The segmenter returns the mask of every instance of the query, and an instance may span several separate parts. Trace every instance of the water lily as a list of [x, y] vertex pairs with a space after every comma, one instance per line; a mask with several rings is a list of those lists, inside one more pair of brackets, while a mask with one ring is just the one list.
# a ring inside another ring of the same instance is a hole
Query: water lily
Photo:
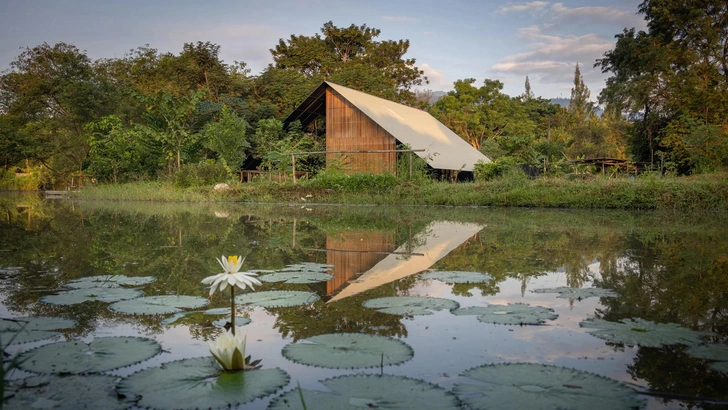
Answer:
[[232, 287], [236, 286], [242, 289], [249, 287], [254, 290], [253, 285], [262, 285], [260, 281], [256, 278], [257, 274], [252, 272], [239, 272], [243, 264], [244, 258], [240, 256], [230, 256], [226, 257], [223, 255], [218, 261], [224, 270], [224, 272], [216, 275], [210, 276], [202, 280], [202, 284], [211, 285], [210, 292], [210, 296], [219, 288], [220, 291], [224, 290], [229, 284]]
[[209, 342], [209, 347], [210, 351], [215, 358], [223, 367], [226, 371], [233, 371], [245, 369], [245, 355], [246, 337], [242, 337], [239, 332], [236, 333], [231, 330], [225, 332], [221, 335], [213, 342]]

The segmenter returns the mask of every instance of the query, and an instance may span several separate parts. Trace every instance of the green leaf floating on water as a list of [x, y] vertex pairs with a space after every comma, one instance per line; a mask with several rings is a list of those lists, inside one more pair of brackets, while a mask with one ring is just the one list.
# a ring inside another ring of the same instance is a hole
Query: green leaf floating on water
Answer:
[[334, 276], [327, 273], [315, 271], [282, 271], [278, 272], [272, 273], [259, 276], [258, 279], [263, 282], [284, 282], [288, 284], [310, 284], [330, 280]]
[[119, 399], [115, 391], [117, 376], [97, 375], [81, 376], [75, 375], [66, 377], [44, 376], [36, 376], [20, 380], [15, 380], [6, 385], [6, 397], [10, 396], [3, 405], [4, 410], [48, 409], [58, 410], [97, 409], [121, 410], [130, 407], [133, 403], [126, 400]]
[[405, 343], [395, 339], [382, 336], [357, 333], [350, 333], [346, 334], [327, 334], [310, 337], [299, 342], [286, 345], [282, 352], [284, 357], [297, 363], [314, 366], [339, 369], [346, 368], [361, 368], [376, 367], [384, 365], [400, 364], [412, 358], [414, 353], [411, 347]]
[[160, 366], [139, 371], [122, 380], [117, 388], [117, 392], [125, 397], [139, 398], [137, 406], [162, 410], [171, 409], [197, 409], [220, 408], [240, 405], [271, 394], [288, 384], [290, 379], [286, 372], [278, 368], [241, 371], [242, 372], [224, 372], [213, 357], [199, 357], [166, 363]]
[[359, 410], [371, 408], [389, 409], [446, 410], [461, 409], [461, 402], [454, 394], [440, 387], [421, 380], [398, 376], [384, 375], [354, 375], [342, 376], [321, 381], [331, 392], [302, 389], [293, 389], [272, 400], [267, 410], [304, 409], [301, 399], [302, 394], [307, 409], [326, 410]]
[[27, 343], [52, 338], [61, 334], [50, 330], [69, 328], [75, 326], [76, 322], [74, 320], [54, 317], [20, 317], [12, 320], [0, 318], [0, 335], [1, 333], [0, 345], [5, 345], [10, 343], [15, 344]]
[[138, 337], [102, 337], [94, 339], [91, 343], [87, 344], [80, 341], [68, 341], [49, 344], [27, 351], [18, 356], [21, 369], [38, 373], [67, 374], [74, 374], [97, 373], [132, 365], [148, 359], [161, 352], [161, 347], [155, 340]]
[[297, 291], [263, 291], [259, 292], [251, 292], [235, 296], [236, 303], [245, 304], [269, 308], [297, 306], [314, 303], [319, 300], [319, 296], [315, 293], [311, 292]]
[[695, 331], [673, 323], [660, 324], [638, 318], [632, 319], [624, 319], [620, 322], [612, 322], [596, 318], [589, 318], [580, 323], [581, 327], [589, 329], [598, 329], [589, 331], [592, 335], [610, 342], [626, 344], [631, 346], [638, 345], [648, 347], [656, 347], [673, 344], [696, 345], [702, 343], [701, 337], [715, 335], [711, 332]]
[[724, 344], [709, 344], [705, 345], [701, 345], [691, 347], [685, 352], [689, 355], [698, 358], [707, 359], [715, 362], [710, 364], [715, 370], [728, 373], [728, 345]]
[[518, 363], [505, 363], [476, 367], [464, 372], [462, 376], [475, 380], [477, 384], [461, 383], [455, 384], [453, 391], [472, 409], [588, 409], [593, 410], [631, 409], [644, 408], [646, 404], [633, 389], [614, 380], [582, 371], [549, 365]]
[[501, 324], [506, 325], [539, 325], [544, 323], [548, 320], [554, 320], [559, 317], [552, 309], [539, 306], [532, 306], [521, 303], [515, 303], [506, 305], [493, 305], [462, 308], [451, 311], [455, 315], [478, 315], [478, 320], [485, 323]]
[[387, 297], [372, 299], [362, 303], [366, 308], [372, 308], [384, 313], [399, 315], [431, 315], [433, 310], [436, 311], [447, 309], [451, 310], [459, 307], [458, 303], [452, 300], [441, 298], [418, 296], [401, 296], [397, 297]]
[[149, 315], [166, 314], [179, 312], [183, 309], [193, 309], [205, 306], [209, 303], [208, 299], [202, 297], [181, 295], [162, 295], [158, 296], [150, 296], [117, 302], [110, 305], [109, 308], [113, 311], [119, 313], [137, 315]]
[[585, 299], [591, 297], [617, 297], [618, 295], [613, 291], [609, 289], [597, 288], [584, 288], [562, 287], [558, 287], [556, 288], [545, 288], [532, 290], [535, 293], [558, 293], [560, 298], [571, 299], [569, 300]]
[[334, 265], [323, 264], [310, 262], [303, 262], [303, 263], [291, 265], [287, 265], [285, 268], [278, 270], [281, 272], [316, 272], [325, 273], [333, 269]]
[[56, 305], [70, 305], [82, 303], [89, 301], [99, 301], [107, 303], [111, 303], [121, 300], [137, 298], [143, 295], [143, 292], [139, 290], [126, 288], [90, 288], [86, 289], [77, 289], [61, 292], [55, 295], [49, 295], [39, 298], [39, 302]]
[[490, 275], [478, 272], [456, 271], [430, 271], [419, 276], [422, 279], [432, 279], [448, 283], [455, 283], [459, 284], [464, 283], [482, 283], [493, 279], [494, 278]]
[[77, 289], [96, 288], [113, 288], [122, 286], [139, 286], [154, 282], [156, 278], [151, 276], [141, 277], [128, 277], [124, 275], [102, 275], [98, 276], [85, 277], [73, 280], [65, 284], [65, 286]]

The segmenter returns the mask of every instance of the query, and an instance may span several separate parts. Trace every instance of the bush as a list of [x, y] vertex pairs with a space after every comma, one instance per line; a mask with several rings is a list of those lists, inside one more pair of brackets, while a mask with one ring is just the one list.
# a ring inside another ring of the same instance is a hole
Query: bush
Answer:
[[210, 161], [206, 161], [195, 164], [184, 164], [174, 175], [174, 181], [173, 183], [175, 187], [183, 187], [204, 186], [229, 181], [231, 174], [230, 169], [221, 162]]
[[492, 179], [506, 175], [513, 172], [522, 172], [516, 169], [516, 165], [515, 160], [511, 157], [503, 157], [485, 164], [482, 160], [477, 162], [474, 169], [474, 177], [476, 182], [480, 182], [492, 180]]
[[314, 178], [305, 182], [306, 186], [318, 189], [334, 189], [349, 192], [356, 192], [368, 190], [386, 190], [398, 185], [399, 182], [396, 176], [391, 173], [378, 174], [364, 173], [357, 173], [349, 175], [339, 170], [324, 169]]

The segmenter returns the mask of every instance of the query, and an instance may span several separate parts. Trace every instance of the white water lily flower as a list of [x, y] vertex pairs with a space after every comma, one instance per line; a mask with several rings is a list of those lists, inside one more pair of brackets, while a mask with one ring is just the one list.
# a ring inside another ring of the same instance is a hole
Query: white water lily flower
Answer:
[[256, 278], [257, 274], [252, 272], [239, 272], [244, 260], [241, 256], [230, 256], [226, 257], [223, 255], [218, 261], [224, 270], [224, 272], [216, 275], [210, 276], [202, 280], [202, 284], [211, 285], [210, 296], [216, 291], [218, 287], [220, 291], [224, 290], [228, 285], [233, 286], [237, 286], [244, 290], [247, 287], [254, 289], [253, 285], [262, 285], [262, 283]]
[[209, 347], [210, 351], [218, 362], [222, 365], [225, 370], [229, 371], [242, 370], [245, 366], [245, 355], [246, 337], [241, 336], [242, 332], [238, 330], [233, 334], [232, 329], [225, 332], [221, 335], [213, 342], [209, 342]]

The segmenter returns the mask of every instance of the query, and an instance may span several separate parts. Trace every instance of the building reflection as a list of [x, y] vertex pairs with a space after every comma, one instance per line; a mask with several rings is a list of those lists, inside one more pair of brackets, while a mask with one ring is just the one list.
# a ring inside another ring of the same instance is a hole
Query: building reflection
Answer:
[[327, 264], [334, 265], [333, 272], [334, 278], [326, 283], [326, 293], [333, 296], [328, 302], [333, 302], [423, 271], [427, 269], [479, 232], [484, 227], [478, 224], [451, 222], [433, 222], [420, 232], [410, 236], [403, 244], [395, 248], [395, 232], [381, 231], [347, 231], [327, 236], [326, 249], [314, 249], [327, 252]]

